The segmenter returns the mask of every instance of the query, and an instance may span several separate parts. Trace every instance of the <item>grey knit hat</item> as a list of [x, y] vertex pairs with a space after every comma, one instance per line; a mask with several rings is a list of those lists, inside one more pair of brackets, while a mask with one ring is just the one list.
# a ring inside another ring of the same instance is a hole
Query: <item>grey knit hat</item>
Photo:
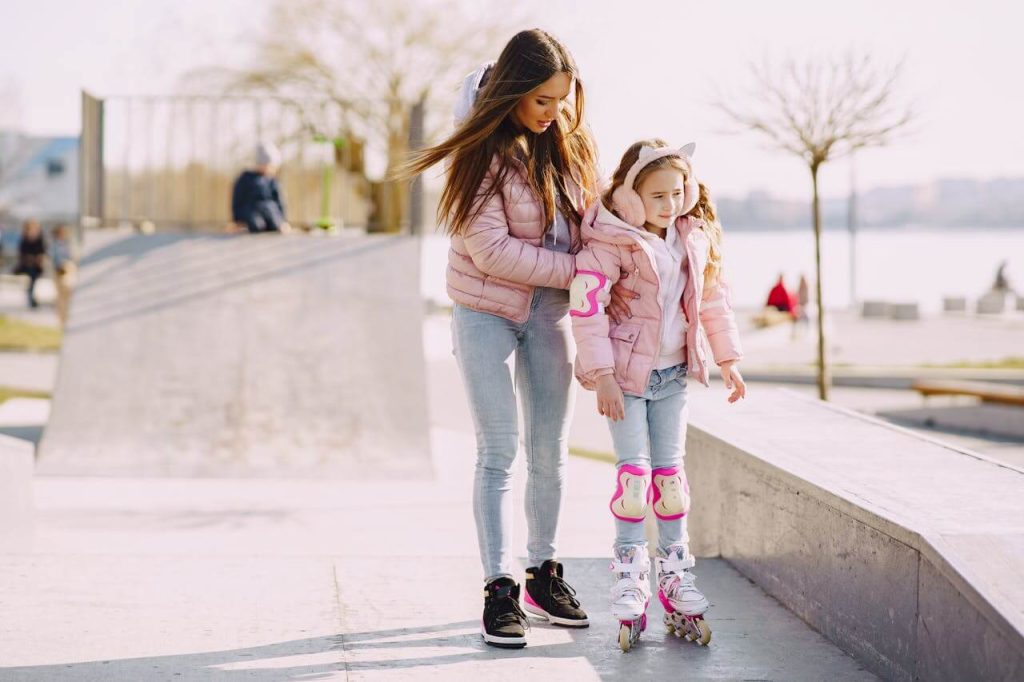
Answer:
[[257, 146], [255, 156], [255, 162], [257, 166], [268, 165], [279, 166], [281, 161], [281, 152], [275, 145], [269, 142], [260, 142]]

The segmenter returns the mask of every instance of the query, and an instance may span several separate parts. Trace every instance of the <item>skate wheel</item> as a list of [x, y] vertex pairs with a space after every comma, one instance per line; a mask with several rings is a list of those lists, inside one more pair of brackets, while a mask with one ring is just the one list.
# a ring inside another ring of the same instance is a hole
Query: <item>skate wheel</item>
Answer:
[[631, 626], [627, 624], [620, 624], [618, 639], [619, 646], [622, 652], [628, 652], [631, 647]]
[[697, 630], [693, 640], [702, 646], [706, 646], [710, 642], [712, 634], [711, 629], [707, 622], [702, 619], [698, 619], [694, 624]]

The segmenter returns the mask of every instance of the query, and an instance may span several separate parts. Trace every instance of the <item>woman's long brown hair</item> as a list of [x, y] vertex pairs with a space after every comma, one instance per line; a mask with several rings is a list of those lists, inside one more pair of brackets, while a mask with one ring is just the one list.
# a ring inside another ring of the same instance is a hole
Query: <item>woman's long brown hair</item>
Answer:
[[[596, 196], [597, 181], [596, 154], [591, 135], [584, 121], [584, 89], [575, 63], [568, 51], [552, 36], [538, 28], [517, 33], [507, 44], [490, 72], [469, 115], [448, 139], [432, 147], [412, 153], [409, 161], [395, 174], [404, 179], [421, 173], [446, 159], [450, 162], [438, 209], [438, 218], [446, 223], [447, 234], [461, 234], [479, 214], [484, 204], [500, 189], [515, 165], [524, 165], [526, 179], [543, 204], [547, 224], [551, 225], [558, 210], [577, 225], [584, 209]], [[513, 111], [521, 99], [559, 72], [564, 72], [574, 80], [574, 106], [560, 106], [557, 118], [545, 132], [535, 134], [519, 126], [513, 118]], [[584, 205], [574, 206], [567, 182], [571, 179], [581, 188]], [[486, 173], [496, 158], [497, 166], [493, 182], [485, 183]]]

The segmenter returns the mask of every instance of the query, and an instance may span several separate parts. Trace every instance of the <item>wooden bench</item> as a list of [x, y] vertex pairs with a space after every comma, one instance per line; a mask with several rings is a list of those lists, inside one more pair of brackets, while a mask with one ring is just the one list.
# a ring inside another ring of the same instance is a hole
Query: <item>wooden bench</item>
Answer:
[[926, 397], [936, 395], [959, 395], [978, 397], [984, 402], [1014, 405], [1024, 407], [1024, 387], [986, 382], [961, 380], [919, 380], [912, 383], [912, 388]]

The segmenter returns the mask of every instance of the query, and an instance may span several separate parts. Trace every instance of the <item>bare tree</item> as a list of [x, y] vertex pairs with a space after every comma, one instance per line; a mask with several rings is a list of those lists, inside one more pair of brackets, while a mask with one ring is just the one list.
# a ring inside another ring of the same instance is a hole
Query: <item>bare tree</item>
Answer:
[[[511, 33], [514, 12], [498, 11], [462, 0], [432, 0], [416, 3], [405, 0], [277, 0], [271, 9], [267, 33], [254, 42], [251, 63], [241, 70], [207, 69], [231, 90], [272, 94], [292, 102], [312, 129], [329, 137], [365, 139], [386, 154], [385, 175], [406, 159], [412, 106], [452, 98], [461, 76], [485, 59], [493, 59]], [[407, 183], [385, 183], [385, 190], [378, 200], [381, 222], [388, 230], [397, 230], [402, 223], [407, 195]], [[343, 110], [342, 130], [323, 130], [316, 102], [332, 101]]]
[[820, 399], [827, 400], [831, 380], [826, 358], [821, 263], [821, 213], [819, 195], [819, 170], [823, 164], [847, 155], [860, 148], [884, 146], [911, 122], [913, 115], [911, 109], [897, 101], [897, 86], [902, 70], [902, 63], [893, 66], [877, 65], [869, 55], [849, 52], [840, 57], [822, 60], [811, 59], [801, 62], [791, 58], [776, 66], [766, 61], [759, 65], [752, 65], [752, 88], [741, 107], [723, 98], [716, 105], [743, 129], [756, 132], [768, 139], [772, 146], [800, 157], [810, 170], [812, 185], [812, 212], [815, 241], [815, 261], [818, 346], [818, 385]]

